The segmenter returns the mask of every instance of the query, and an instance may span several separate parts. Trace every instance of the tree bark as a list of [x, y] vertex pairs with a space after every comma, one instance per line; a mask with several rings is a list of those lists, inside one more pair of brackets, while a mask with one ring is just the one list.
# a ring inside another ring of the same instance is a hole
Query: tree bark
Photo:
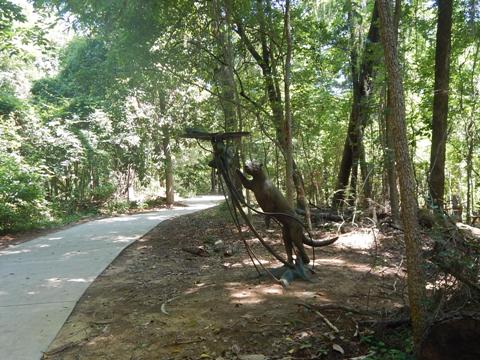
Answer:
[[453, 0], [438, 0], [438, 15], [436, 41], [435, 64], [435, 79], [433, 105], [432, 130], [432, 139], [429, 177], [428, 181], [429, 185], [431, 205], [434, 209], [443, 210], [444, 204], [445, 178], [445, 162], [446, 152], [448, 108], [449, 74], [449, 64], [451, 45], [451, 34], [452, 22]]
[[473, 98], [471, 106], [471, 110], [469, 119], [465, 129], [467, 148], [466, 160], [467, 182], [467, 188], [466, 219], [467, 223], [471, 223], [472, 219], [473, 192], [472, 190], [473, 186], [472, 176], [473, 168], [473, 158], [475, 145], [478, 135], [475, 118], [475, 114], [477, 106], [477, 92], [475, 89], [476, 84], [475, 80], [475, 76], [479, 53], [480, 47], [477, 42], [471, 74], [471, 83], [470, 87], [473, 94]]
[[[385, 129], [387, 149], [386, 150], [386, 165], [389, 190], [389, 196], [391, 212], [394, 223], [400, 223], [400, 208], [397, 184], [397, 173], [395, 167], [395, 161], [394, 142], [395, 134], [391, 131], [392, 115], [392, 96], [390, 88], [387, 86], [387, 110], [385, 116]], [[395, 0], [394, 24], [395, 40], [398, 44], [398, 32], [401, 13], [401, 0]]]
[[333, 206], [337, 208], [341, 207], [345, 198], [346, 190], [350, 178], [352, 192], [356, 193], [356, 179], [358, 171], [354, 170], [351, 178], [353, 167], [358, 167], [361, 153], [360, 144], [362, 140], [362, 134], [368, 118], [368, 96], [370, 95], [372, 88], [371, 80], [373, 76], [373, 70], [376, 60], [374, 56], [374, 45], [379, 42], [378, 9], [377, 2], [375, 2], [373, 13], [361, 64], [360, 71], [357, 70], [357, 58], [356, 51], [352, 51], [351, 61], [352, 63], [352, 83], [353, 91], [352, 108], [350, 116], [346, 139], [344, 145], [341, 162], [337, 178], [336, 189], [333, 199]]
[[391, 101], [392, 108], [391, 127], [396, 136], [396, 141], [394, 142], [402, 205], [401, 215], [403, 224], [406, 249], [407, 267], [408, 276], [407, 284], [415, 350], [418, 354], [426, 326], [425, 301], [425, 280], [422, 266], [422, 262], [419, 231], [417, 218], [418, 208], [416, 200], [414, 172], [409, 153], [406, 128], [403, 82], [398, 57], [397, 45], [393, 19], [391, 12], [389, 0], [378, 0], [378, 5], [381, 24], [381, 37], [384, 50], [385, 63], [387, 71], [387, 81], [392, 94]]
[[389, 197], [391, 212], [394, 223], [398, 223], [400, 220], [400, 209], [397, 182], [397, 173], [395, 167], [394, 135], [391, 128], [392, 118], [393, 113], [392, 108], [392, 95], [389, 87], [387, 91], [387, 110], [385, 116], [385, 124], [386, 144], [387, 146], [385, 150], [385, 163], [387, 174], [389, 193]]
[[[165, 123], [161, 125], [162, 139], [162, 148], [164, 157], [165, 175], [165, 183], [166, 205], [171, 207], [174, 203], [174, 187], [173, 164], [170, 142], [170, 124]], [[166, 106], [167, 106], [164, 92], [159, 92], [159, 99], [160, 113], [163, 118], [166, 114]]]
[[[219, 57], [218, 67], [215, 73], [215, 78], [220, 89], [220, 102], [224, 115], [224, 125], [225, 131], [240, 131], [240, 125], [239, 102], [234, 75], [233, 53], [232, 49], [230, 29], [227, 17], [229, 16], [230, 8], [228, 1], [216, 0], [211, 2], [214, 22], [214, 34], [219, 50]], [[240, 168], [240, 155], [241, 139], [233, 140], [229, 145], [233, 152], [233, 159], [229, 171], [235, 188], [240, 195], [243, 188], [237, 176], [233, 176], [234, 170]]]
[[286, 168], [288, 173], [285, 177], [286, 194], [294, 194], [293, 170], [290, 174], [290, 161], [293, 165], [293, 154], [289, 155], [289, 141], [291, 144], [291, 127], [286, 126], [286, 120], [282, 96], [278, 82], [278, 76], [276, 76], [275, 58], [273, 52], [273, 45], [269, 45], [267, 35], [273, 32], [267, 28], [267, 18], [270, 12], [270, 3], [267, 1], [257, 0], [257, 12], [259, 28], [260, 52], [246, 35], [242, 20], [238, 18], [234, 19], [237, 26], [236, 30], [246, 48], [261, 69], [265, 85], [265, 89], [272, 114], [273, 121], [276, 132], [276, 142], [284, 157]]
[[162, 128], [162, 133], [163, 137], [162, 140], [162, 144], [164, 155], [165, 171], [166, 205], [171, 207], [174, 203], [174, 185], [173, 168], [173, 164], [170, 145], [170, 130], [168, 125], [164, 125]]
[[290, 0], [286, 0], [285, 4], [284, 25], [284, 31], [287, 45], [285, 59], [284, 82], [284, 93], [285, 99], [284, 103], [285, 109], [284, 134], [285, 138], [286, 180], [287, 178], [286, 195], [287, 200], [292, 207], [294, 206], [294, 177], [292, 133], [292, 115], [290, 95], [291, 71], [292, 45], [292, 39], [290, 25]]

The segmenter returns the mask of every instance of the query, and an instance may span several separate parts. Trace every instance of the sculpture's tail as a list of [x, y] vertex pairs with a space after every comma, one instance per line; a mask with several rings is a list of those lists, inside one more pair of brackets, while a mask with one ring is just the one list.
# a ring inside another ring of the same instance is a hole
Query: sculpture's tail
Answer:
[[304, 235], [303, 236], [303, 243], [310, 246], [315, 247], [321, 247], [329, 245], [337, 241], [340, 238], [337, 236], [335, 237], [330, 239], [320, 240], [314, 240]]

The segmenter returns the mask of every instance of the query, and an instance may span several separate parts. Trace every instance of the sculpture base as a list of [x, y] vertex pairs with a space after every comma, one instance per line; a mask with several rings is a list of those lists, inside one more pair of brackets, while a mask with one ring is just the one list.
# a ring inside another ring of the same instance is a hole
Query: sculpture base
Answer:
[[310, 275], [313, 271], [310, 266], [304, 264], [300, 257], [294, 260], [295, 267], [293, 269], [286, 266], [285, 265], [281, 267], [277, 268], [269, 269], [273, 275], [280, 279], [281, 282], [284, 287], [288, 287], [293, 280], [298, 279], [306, 281], [311, 281]]

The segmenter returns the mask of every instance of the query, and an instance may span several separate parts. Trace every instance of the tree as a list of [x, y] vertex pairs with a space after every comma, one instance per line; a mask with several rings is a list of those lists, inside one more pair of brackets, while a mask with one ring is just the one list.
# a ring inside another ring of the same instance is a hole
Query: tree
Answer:
[[[224, 127], [225, 131], [241, 131], [241, 111], [239, 101], [240, 101], [234, 74], [235, 73], [234, 58], [232, 43], [232, 32], [230, 16], [232, 3], [231, 5], [228, 0], [216, 0], [212, 2], [212, 16], [215, 25], [212, 32], [215, 39], [219, 54], [217, 56], [218, 60], [217, 67], [214, 74], [215, 79], [220, 89], [220, 94], [219, 101], [221, 105], [225, 120]], [[240, 159], [241, 137], [234, 141], [234, 148], [233, 161], [231, 162], [229, 171], [233, 179], [234, 185], [238, 193], [242, 194], [242, 187], [238, 178], [234, 175], [234, 169], [240, 167]]]
[[432, 140], [430, 160], [430, 168], [428, 180], [431, 200], [431, 205], [438, 210], [442, 210], [444, 206], [446, 145], [448, 132], [448, 121], [449, 75], [451, 43], [451, 35], [453, 4], [453, 0], [438, 0], [438, 14], [435, 59], [435, 80], [433, 100], [432, 135]]
[[[261, 52], [258, 52], [256, 47], [246, 32], [245, 24], [238, 13], [235, 19], [236, 31], [245, 47], [249, 52], [262, 72], [265, 90], [271, 110], [274, 125], [276, 133], [276, 141], [284, 157], [286, 166], [286, 175], [285, 179], [287, 198], [288, 201], [293, 204], [294, 185], [293, 172], [293, 158], [291, 126], [288, 122], [284, 112], [284, 107], [278, 73], [277, 65], [280, 61], [276, 56], [275, 50], [280, 51], [273, 46], [279, 42], [275, 37], [276, 31], [272, 26], [272, 14], [273, 10], [269, 1], [257, 0], [255, 8], [259, 33], [259, 40]], [[284, 17], [288, 21], [289, 15]], [[289, 28], [288, 23], [285, 28]]]
[[[390, 88], [387, 85], [386, 100], [386, 104], [387, 106], [384, 118], [385, 148], [385, 169], [387, 173], [388, 190], [388, 194], [393, 221], [399, 224], [400, 220], [400, 208], [398, 196], [397, 179], [397, 174], [395, 168], [394, 141], [396, 135], [392, 132], [391, 125], [392, 121], [391, 118], [393, 114], [392, 109], [392, 96]], [[395, 3], [394, 20], [393, 18], [394, 24], [395, 40], [398, 45], [398, 33], [401, 11], [401, 0], [396, 0]]]
[[379, 13], [381, 26], [381, 36], [384, 53], [388, 85], [391, 92], [391, 103], [392, 107], [391, 128], [396, 135], [395, 148], [397, 171], [399, 178], [401, 201], [402, 205], [401, 214], [404, 232], [404, 237], [406, 249], [408, 278], [407, 282], [415, 350], [418, 351], [426, 328], [425, 296], [425, 283], [422, 265], [422, 259], [418, 226], [417, 205], [414, 174], [408, 147], [405, 117], [405, 108], [403, 83], [398, 56], [397, 44], [391, 8], [389, 0], [378, 0]]
[[[294, 162], [292, 136], [292, 126], [293, 120], [292, 120], [291, 97], [290, 93], [291, 81], [292, 44], [292, 39], [290, 19], [291, 15], [291, 5], [290, 0], [286, 0], [285, 6], [284, 25], [284, 35], [286, 39], [286, 49], [284, 71], [284, 107], [285, 117], [283, 134], [284, 132], [286, 171], [287, 187], [286, 185], [287, 193], [287, 200], [292, 207], [294, 204], [294, 196], [293, 192], [294, 186]], [[303, 194], [303, 184], [298, 186], [302, 189], [301, 193]]]
[[[352, 198], [355, 198], [356, 194], [357, 176], [362, 146], [363, 130], [368, 119], [368, 105], [369, 97], [372, 91], [372, 81], [374, 66], [377, 61], [375, 51], [375, 44], [379, 42], [378, 25], [378, 17], [377, 2], [375, 1], [370, 27], [365, 43], [360, 69], [357, 68], [357, 51], [355, 50], [354, 35], [352, 35], [351, 48], [351, 72], [353, 96], [352, 99], [352, 107], [348, 127], [346, 139], [344, 145], [341, 162], [337, 178], [336, 190], [333, 200], [333, 205], [338, 208], [342, 206], [345, 195], [346, 188], [350, 179]], [[353, 17], [351, 8], [349, 13], [351, 18]], [[353, 19], [351, 19], [351, 26], [353, 29]], [[350, 7], [353, 6], [350, 2]]]

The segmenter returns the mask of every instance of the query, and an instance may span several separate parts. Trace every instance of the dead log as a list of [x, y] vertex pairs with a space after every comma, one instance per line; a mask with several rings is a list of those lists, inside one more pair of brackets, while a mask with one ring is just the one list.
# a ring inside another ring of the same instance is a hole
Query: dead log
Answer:
[[424, 360], [465, 360], [480, 359], [480, 320], [474, 318], [469, 316], [460, 316], [462, 317], [452, 318], [434, 323], [429, 329], [421, 345], [420, 352], [420, 358]]
[[202, 246], [197, 246], [193, 247], [182, 247], [182, 251], [184, 251], [194, 255], [204, 257], [208, 257], [209, 255], [208, 251]]
[[459, 222], [455, 224], [460, 230], [460, 231], [464, 233], [471, 238], [480, 239], [480, 228], [479, 228], [462, 223]]

